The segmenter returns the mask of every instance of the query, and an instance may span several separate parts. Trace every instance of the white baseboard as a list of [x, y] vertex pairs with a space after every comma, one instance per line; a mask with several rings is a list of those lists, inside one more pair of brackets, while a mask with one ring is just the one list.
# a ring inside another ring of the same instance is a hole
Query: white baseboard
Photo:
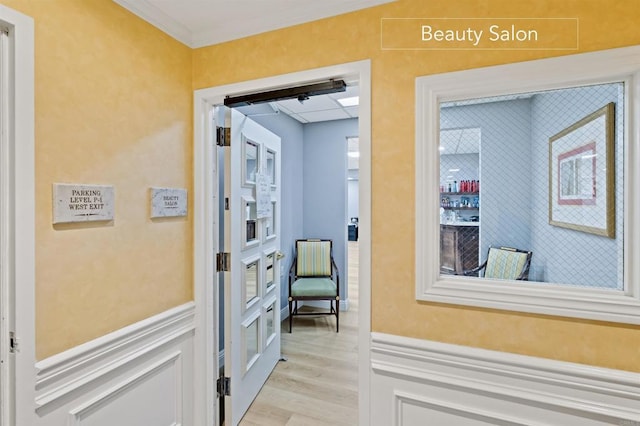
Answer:
[[372, 333], [371, 358], [371, 395], [370, 416], [375, 425], [461, 424], [541, 425], [585, 426], [606, 425], [640, 426], [640, 374], [564, 362], [376, 333]]
[[289, 316], [288, 304], [283, 308], [281, 310], [280, 318], [281, 320], [282, 321], [288, 318]]
[[160, 421], [164, 424], [191, 424], [193, 419], [193, 344], [195, 328], [194, 318], [195, 304], [190, 302], [139, 322], [36, 363], [36, 391], [35, 408], [42, 422], [38, 425], [99, 425], [132, 423], [143, 424]]

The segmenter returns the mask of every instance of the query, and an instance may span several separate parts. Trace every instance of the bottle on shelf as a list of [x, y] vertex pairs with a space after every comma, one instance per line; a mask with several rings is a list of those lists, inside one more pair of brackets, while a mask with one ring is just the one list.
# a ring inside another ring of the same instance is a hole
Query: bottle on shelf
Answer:
[[479, 193], [480, 180], [461, 180], [457, 181], [449, 182], [445, 184], [441, 184], [439, 189], [441, 193], [460, 194], [466, 194]]

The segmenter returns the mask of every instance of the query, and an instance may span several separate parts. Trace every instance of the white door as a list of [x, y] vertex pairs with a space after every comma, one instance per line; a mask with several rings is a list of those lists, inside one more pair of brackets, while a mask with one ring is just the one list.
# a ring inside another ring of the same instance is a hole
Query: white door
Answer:
[[[5, 342], [7, 342], [8, 327], [6, 318], [9, 314], [9, 308], [5, 295], [8, 291], [5, 281], [0, 279], [0, 425], [8, 424], [8, 418], [3, 413], [9, 410], [7, 391], [10, 387], [8, 382], [6, 370], [8, 371], [9, 357], [9, 353], [5, 346]], [[4, 31], [0, 31], [0, 165], [3, 163], [2, 158], [4, 154], [2, 147], [5, 147], [6, 124], [5, 115], [7, 114], [6, 101], [8, 97], [7, 91], [5, 86], [6, 48], [6, 35]], [[4, 261], [3, 254], [0, 254], [0, 277], [2, 276], [4, 267]], [[0, 241], [4, 241], [3, 234], [4, 230], [0, 228]], [[2, 188], [3, 173], [0, 170], [0, 188]], [[3, 223], [2, 218], [4, 212], [0, 208], [0, 223]], [[5, 252], [0, 247], [1, 253]]]
[[225, 424], [237, 425], [256, 396], [280, 358], [280, 268], [279, 264], [280, 248], [280, 138], [236, 110], [231, 110], [231, 132], [230, 163], [225, 164], [225, 186], [225, 196], [229, 201], [229, 210], [225, 210], [225, 252], [230, 253], [230, 272], [225, 275], [225, 376], [230, 378], [230, 396], [225, 398]]

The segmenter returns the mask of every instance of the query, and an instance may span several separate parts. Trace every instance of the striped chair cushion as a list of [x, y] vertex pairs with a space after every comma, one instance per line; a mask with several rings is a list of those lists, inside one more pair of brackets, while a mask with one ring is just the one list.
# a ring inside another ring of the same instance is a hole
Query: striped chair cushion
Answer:
[[489, 248], [487, 263], [484, 276], [486, 278], [511, 279], [513, 280], [518, 278], [523, 271], [527, 260], [527, 253], [518, 252], [496, 248]]
[[331, 276], [331, 241], [297, 241], [297, 259], [296, 272], [297, 276]]

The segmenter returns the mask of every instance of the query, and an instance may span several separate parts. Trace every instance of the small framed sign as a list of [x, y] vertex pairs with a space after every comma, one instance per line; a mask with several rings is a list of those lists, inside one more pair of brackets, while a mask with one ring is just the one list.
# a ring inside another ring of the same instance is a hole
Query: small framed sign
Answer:
[[150, 189], [151, 197], [151, 218], [174, 217], [187, 216], [187, 190], [179, 188], [158, 188], [154, 187]]
[[114, 219], [114, 187], [110, 185], [94, 185], [53, 183], [53, 224], [82, 222], [93, 221], [109, 221]]
[[264, 218], [272, 216], [271, 207], [271, 188], [270, 179], [269, 175], [263, 174], [256, 174], [256, 191], [257, 213], [257, 218]]

